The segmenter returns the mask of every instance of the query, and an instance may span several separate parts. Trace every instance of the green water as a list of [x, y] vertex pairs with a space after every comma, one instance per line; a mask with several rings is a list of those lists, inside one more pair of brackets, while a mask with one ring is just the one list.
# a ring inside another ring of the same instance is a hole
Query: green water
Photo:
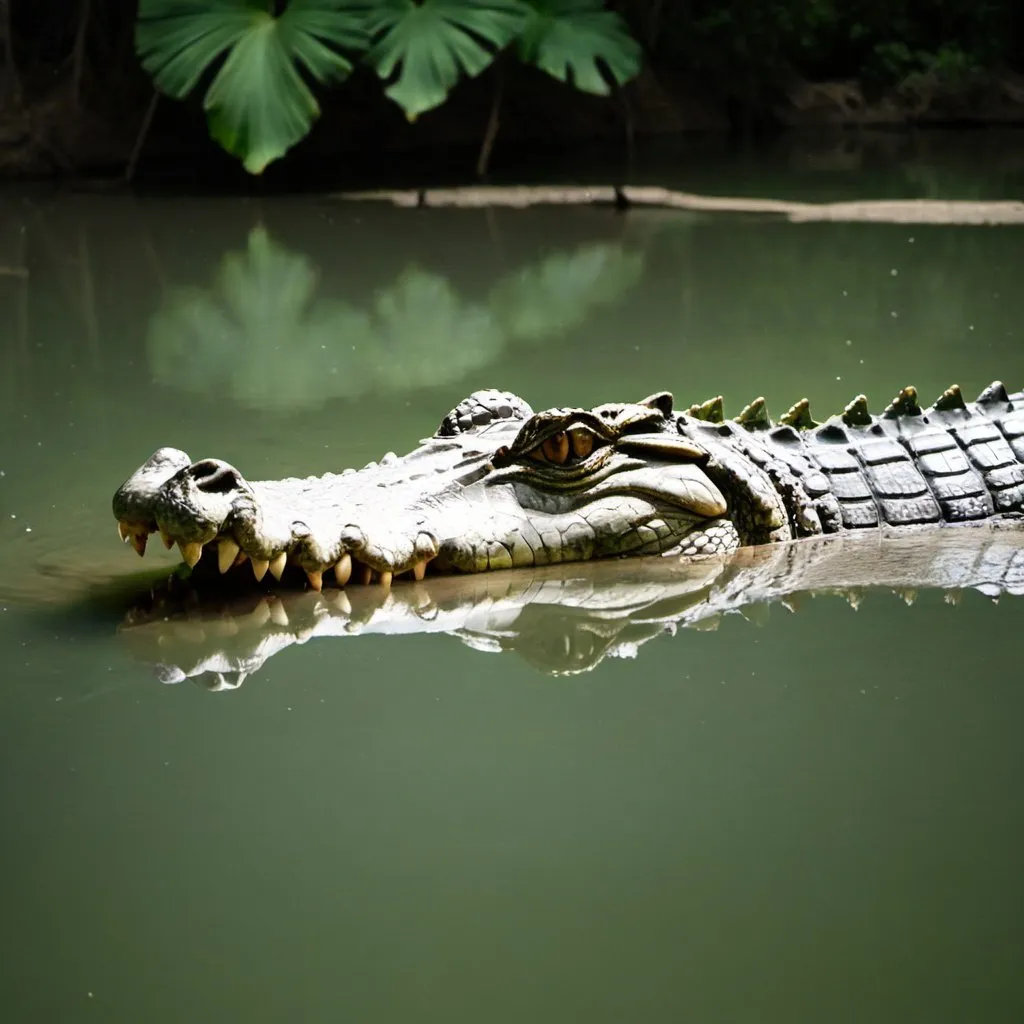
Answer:
[[[728, 615], [717, 628], [657, 635], [574, 676], [548, 674], [563, 640], [559, 615], [539, 616], [534, 654], [488, 653], [444, 635], [318, 637], [280, 649], [237, 689], [214, 693], [191, 682], [163, 686], [123, 632], [108, 581], [175, 563], [156, 543], [143, 562], [118, 542], [108, 504], [115, 487], [159, 445], [228, 459], [250, 477], [323, 471], [408, 449], [469, 391], [489, 385], [518, 391], [537, 408], [635, 398], [668, 387], [683, 405], [723, 392], [733, 413], [762, 393], [777, 414], [806, 394], [823, 417], [863, 390], [877, 409], [910, 382], [929, 400], [955, 381], [972, 395], [995, 378], [1024, 388], [1024, 229], [821, 224], [586, 210], [446, 213], [347, 208], [326, 198], [250, 200], [5, 195], [0, 206], [0, 676], [0, 784], [2, 788], [0, 1018], [6, 1022], [357, 1021], [1019, 1021], [1024, 1013], [1024, 955], [1021, 598], [966, 593], [957, 606], [926, 590], [911, 607], [890, 593], [868, 593], [856, 613], [839, 597], [804, 601], [793, 615], [776, 605], [761, 624]], [[920, 178], [899, 167], [787, 174], [774, 165], [732, 167], [732, 188], [810, 198], [921, 193]], [[957, 161], [929, 167], [941, 195], [1020, 197], [1020, 172]], [[174, 639], [163, 656], [184, 664], [189, 651]]]

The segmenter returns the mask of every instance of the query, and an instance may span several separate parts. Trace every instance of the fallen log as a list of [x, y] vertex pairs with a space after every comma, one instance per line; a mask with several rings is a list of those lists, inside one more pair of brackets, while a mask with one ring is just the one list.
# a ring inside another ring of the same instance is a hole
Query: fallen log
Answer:
[[522, 208], [550, 205], [582, 205], [609, 206], [622, 211], [635, 207], [671, 209], [691, 212], [749, 214], [780, 216], [794, 222], [845, 221], [910, 224], [975, 224], [1001, 225], [1024, 224], [1024, 202], [1009, 200], [984, 201], [915, 199], [901, 200], [864, 200], [816, 203], [749, 197], [711, 196], [679, 191], [656, 186], [467, 186], [450, 188], [387, 190], [334, 193], [331, 198], [352, 202], [385, 202], [399, 207], [418, 208]]

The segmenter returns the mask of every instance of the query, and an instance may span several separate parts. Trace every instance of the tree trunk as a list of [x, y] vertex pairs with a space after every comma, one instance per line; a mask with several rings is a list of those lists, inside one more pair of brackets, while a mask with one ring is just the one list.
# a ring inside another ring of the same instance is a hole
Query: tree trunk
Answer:
[[476, 171], [478, 178], [484, 178], [487, 172], [493, 147], [500, 127], [500, 108], [503, 94], [504, 76], [500, 55], [494, 66], [495, 89], [488, 121], [477, 162]]

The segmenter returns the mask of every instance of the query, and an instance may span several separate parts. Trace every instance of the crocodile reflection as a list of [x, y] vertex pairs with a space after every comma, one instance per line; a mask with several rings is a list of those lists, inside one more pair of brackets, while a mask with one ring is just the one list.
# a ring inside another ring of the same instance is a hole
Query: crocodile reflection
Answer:
[[635, 658], [649, 641], [682, 628], [713, 629], [724, 615], [737, 613], [756, 620], [774, 603], [791, 608], [799, 594], [839, 594], [855, 608], [871, 590], [894, 590], [910, 602], [921, 589], [942, 589], [953, 604], [967, 588], [990, 597], [1024, 594], [1024, 524], [1012, 522], [893, 536], [818, 538], [782, 545], [742, 549], [730, 557], [713, 557], [701, 562], [643, 558], [609, 562], [572, 564], [465, 577], [432, 577], [381, 588], [225, 595], [215, 602], [175, 576], [128, 613], [118, 632], [139, 661], [150, 665], [158, 679], [168, 684], [187, 680], [212, 691], [235, 689], [286, 648], [318, 638], [333, 642], [370, 635], [445, 634], [482, 653], [515, 653], [542, 672], [558, 676], [592, 671], [607, 658]]

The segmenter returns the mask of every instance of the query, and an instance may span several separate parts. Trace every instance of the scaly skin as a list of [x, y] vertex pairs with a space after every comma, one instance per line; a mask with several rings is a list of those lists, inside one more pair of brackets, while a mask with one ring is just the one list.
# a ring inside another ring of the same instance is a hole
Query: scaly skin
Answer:
[[143, 554], [149, 534], [159, 531], [168, 547], [177, 542], [190, 567], [209, 549], [222, 574], [248, 560], [258, 581], [269, 571], [280, 580], [289, 564], [301, 568], [316, 591], [330, 569], [337, 585], [376, 579], [387, 586], [397, 574], [465, 573], [630, 555], [676, 555], [696, 558], [756, 545], [885, 525], [908, 527], [984, 519], [1024, 510], [1024, 393], [1009, 395], [998, 381], [968, 404], [955, 386], [922, 411], [913, 388], [903, 389], [881, 416], [870, 416], [863, 395], [821, 426], [812, 421], [806, 400], [797, 404], [775, 425], [760, 398], [733, 420], [724, 421], [721, 397], [676, 414], [669, 393], [656, 394], [640, 402], [534, 413], [520, 397], [495, 391], [476, 392], [448, 414], [435, 434], [401, 459], [392, 453], [357, 472], [250, 483], [233, 467], [213, 458], [194, 463], [179, 449], [161, 448], [114, 494], [113, 509], [122, 537]]

